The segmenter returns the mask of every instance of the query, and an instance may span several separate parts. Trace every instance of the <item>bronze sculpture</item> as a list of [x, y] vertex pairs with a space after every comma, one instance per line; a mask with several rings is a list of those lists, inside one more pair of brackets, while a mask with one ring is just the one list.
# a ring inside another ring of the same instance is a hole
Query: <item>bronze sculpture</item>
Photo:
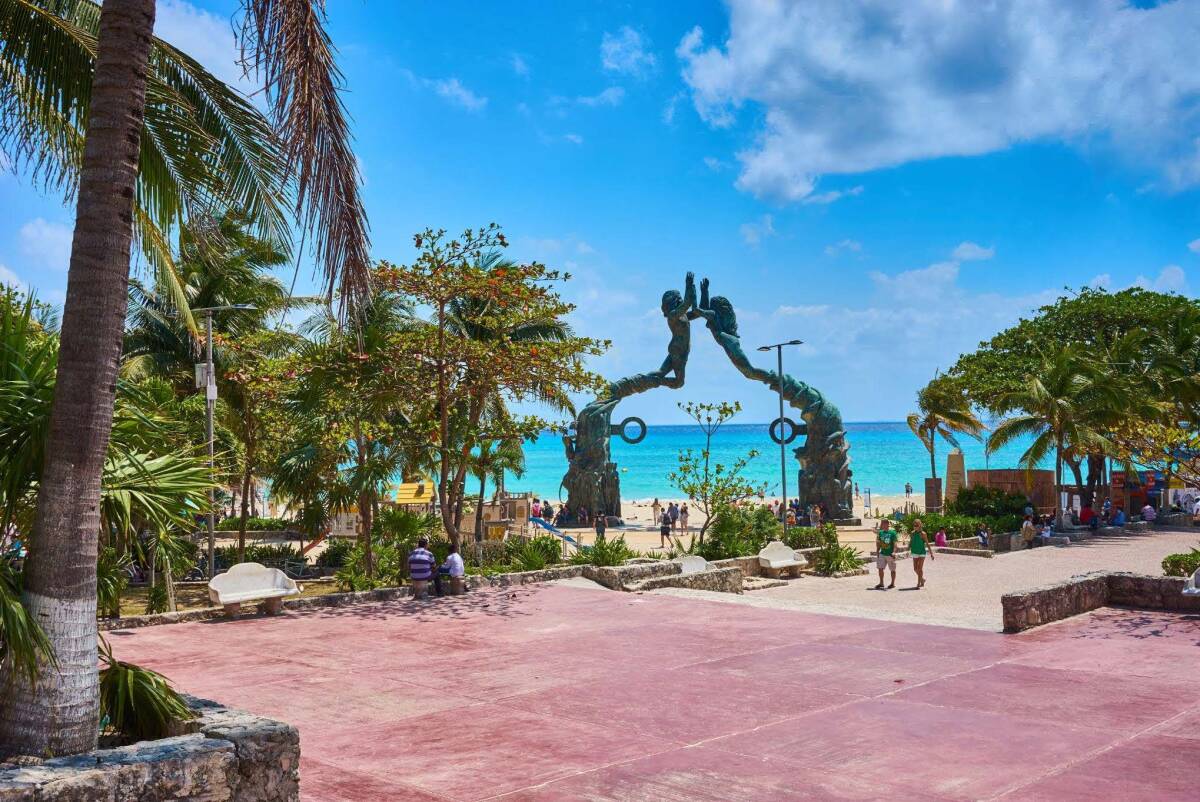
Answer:
[[794, 452], [801, 465], [800, 484], [802, 502], [823, 505], [832, 519], [849, 519], [852, 515], [852, 486], [849, 454], [840, 412], [815, 389], [789, 375], [764, 370], [753, 365], [741, 345], [733, 306], [728, 299], [720, 296], [709, 298], [709, 280], [703, 279], [698, 302], [692, 273], [687, 273], [683, 295], [673, 289], [663, 294], [662, 310], [672, 335], [666, 358], [658, 370], [631, 376], [611, 383], [604, 394], [583, 408], [563, 439], [569, 466], [561, 485], [567, 490], [567, 505], [575, 511], [584, 506], [592, 513], [621, 516], [620, 485], [616, 464], [611, 460], [609, 443], [614, 434], [636, 443], [623, 433], [629, 421], [645, 425], [633, 417], [614, 427], [611, 422], [612, 413], [623, 398], [658, 387], [679, 388], [684, 384], [686, 365], [690, 350], [690, 321], [702, 317], [717, 343], [741, 374], [779, 391], [781, 379], [784, 399], [799, 411], [804, 422], [800, 432], [806, 435], [805, 444]]

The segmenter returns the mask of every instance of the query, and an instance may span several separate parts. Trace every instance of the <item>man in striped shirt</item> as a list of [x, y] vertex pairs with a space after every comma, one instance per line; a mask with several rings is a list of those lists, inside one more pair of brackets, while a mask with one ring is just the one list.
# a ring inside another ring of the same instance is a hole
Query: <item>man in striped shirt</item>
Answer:
[[421, 598], [426, 594], [429, 582], [432, 578], [436, 563], [436, 558], [428, 549], [428, 540], [425, 536], [418, 539], [418, 547], [411, 552], [408, 557], [408, 566], [410, 578], [413, 584], [413, 598]]

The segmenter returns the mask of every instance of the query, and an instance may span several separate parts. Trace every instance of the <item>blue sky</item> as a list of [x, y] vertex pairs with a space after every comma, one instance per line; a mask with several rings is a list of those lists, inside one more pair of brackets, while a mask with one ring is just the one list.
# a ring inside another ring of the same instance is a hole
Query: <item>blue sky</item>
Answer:
[[[692, 270], [735, 304], [745, 345], [798, 337], [808, 344], [787, 354], [786, 369], [824, 391], [850, 420], [896, 420], [912, 408], [915, 390], [960, 353], [1068, 287], [1141, 285], [1191, 294], [1200, 283], [1200, 234], [1196, 187], [1200, 177], [1200, 4], [1030, 1], [995, 4], [925, 0], [890, 2], [555, 4], [389, 3], [331, 3], [330, 27], [345, 71], [376, 256], [399, 263], [411, 258], [411, 233], [430, 225], [455, 230], [495, 220], [505, 226], [515, 259], [538, 259], [575, 275], [564, 293], [580, 307], [572, 319], [580, 333], [613, 340], [613, 350], [594, 366], [611, 379], [658, 366], [668, 338], [657, 300]], [[73, 212], [12, 175], [0, 177], [0, 275], [61, 301]], [[771, 419], [774, 401], [764, 388], [744, 382], [698, 325], [685, 389], [630, 398], [620, 410], [656, 422], [680, 422], [676, 401], [741, 399], [746, 422]], [[158, 31], [230, 81], [239, 81], [229, 2], [160, 0]]]

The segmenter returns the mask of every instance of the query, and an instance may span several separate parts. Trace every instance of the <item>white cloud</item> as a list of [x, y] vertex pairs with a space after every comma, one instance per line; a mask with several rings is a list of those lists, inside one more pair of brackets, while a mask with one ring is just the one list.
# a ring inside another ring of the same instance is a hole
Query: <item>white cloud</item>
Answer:
[[1163, 292], [1176, 292], [1181, 293], [1186, 291], [1187, 287], [1187, 277], [1185, 272], [1179, 265], [1167, 265], [1161, 271], [1154, 284], [1154, 289]]
[[18, 234], [21, 252], [37, 266], [47, 268], [66, 271], [69, 265], [73, 232], [70, 226], [51, 222], [39, 217], [29, 221], [21, 227]]
[[708, 169], [714, 172], [719, 172], [730, 167], [729, 163], [712, 156], [705, 156], [702, 161]]
[[624, 97], [625, 91], [622, 87], [614, 86], [605, 89], [599, 93], [591, 96], [581, 96], [575, 99], [579, 104], [590, 107], [605, 106], [616, 106], [620, 104]]
[[573, 144], [578, 145], [583, 145], [584, 139], [580, 134], [574, 133], [566, 133], [563, 138], [567, 141]]
[[686, 92], [677, 92], [669, 98], [664, 106], [661, 114], [661, 118], [664, 124], [671, 125], [674, 123], [676, 113], [680, 102], [686, 99]]
[[523, 77], [528, 77], [530, 73], [530, 69], [525, 59], [519, 53], [511, 53], [509, 62], [511, 68], [516, 75]]
[[616, 34], [605, 32], [601, 42], [601, 57], [602, 65], [605, 70], [625, 75], [640, 76], [653, 69], [656, 64], [656, 57], [649, 49], [649, 41], [639, 32], [628, 26], [622, 26]]
[[862, 249], [861, 242], [851, 239], [843, 239], [838, 242], [827, 246], [824, 250], [825, 254], [829, 256], [836, 256], [844, 252], [860, 253]]
[[1188, 249], [1194, 253], [1200, 253], [1200, 239], [1195, 239], [1187, 244]]
[[26, 285], [19, 277], [16, 273], [0, 262], [0, 285], [12, 286], [22, 290], [26, 289]]
[[740, 153], [739, 188], [756, 195], [796, 202], [812, 194], [820, 176], [857, 174], [921, 159], [984, 154], [1026, 141], [1055, 140], [1091, 148], [1112, 148], [1132, 161], [1160, 170], [1167, 188], [1200, 183], [1200, 67], [1200, 3], [1169, 2], [1142, 8], [1125, 0], [1064, 3], [1059, 0], [1014, 0], [1002, 3], [924, 0], [896, 4], [882, 0], [813, 0], [803, 3], [766, 3], [755, 0], [729, 0], [729, 34], [723, 42], [709, 44], [698, 26], [683, 37], [677, 49], [697, 112], [714, 127], [733, 125], [747, 104], [758, 108], [746, 119], [763, 120], [754, 144]]
[[739, 231], [743, 239], [748, 245], [755, 247], [759, 245], [762, 240], [776, 234], [773, 224], [773, 219], [771, 215], [766, 214], [757, 222], [744, 223], [739, 227]]
[[802, 202], [806, 204], [829, 204], [846, 197], [854, 197], [862, 194], [864, 190], [864, 186], [858, 185], [845, 190], [833, 190], [820, 193], [809, 194], [802, 199]]
[[431, 89], [437, 94], [451, 103], [472, 112], [480, 111], [486, 106], [488, 99], [475, 93], [463, 85], [458, 78], [453, 77], [446, 79], [421, 79], [422, 84]]
[[994, 257], [995, 253], [994, 247], [985, 247], [969, 241], [964, 241], [957, 246], [952, 253], [954, 259], [960, 261], [969, 261], [988, 260]]
[[247, 76], [239, 63], [241, 52], [230, 19], [201, 9], [183, 0], [161, 0], [157, 4], [154, 30], [156, 36], [170, 43], [196, 60], [223, 82], [237, 87], [249, 95], [260, 88], [259, 84]]
[[581, 240], [576, 243], [576, 252], [582, 255], [587, 255], [595, 253], [595, 249], [590, 244]]
[[1088, 282], [1087, 286], [1093, 287], [1099, 289], [1107, 289], [1112, 286], [1112, 276], [1108, 273], [1096, 275], [1091, 281]]

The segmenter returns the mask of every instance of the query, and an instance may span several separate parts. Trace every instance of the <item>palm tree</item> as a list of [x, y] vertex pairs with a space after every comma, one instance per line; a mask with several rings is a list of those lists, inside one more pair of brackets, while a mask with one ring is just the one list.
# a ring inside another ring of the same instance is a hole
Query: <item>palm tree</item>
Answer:
[[1116, 386], [1104, 379], [1099, 367], [1102, 362], [1077, 345], [1070, 345], [1053, 354], [1041, 354], [1036, 372], [1025, 376], [1021, 387], [1001, 394], [994, 403], [997, 414], [1012, 415], [998, 424], [987, 441], [990, 454], [1019, 438], [1034, 437], [1033, 441], [1019, 460], [1029, 474], [1053, 452], [1055, 461], [1055, 500], [1059, 527], [1062, 523], [1063, 460], [1069, 450], [1079, 454], [1112, 452], [1112, 445], [1103, 433], [1113, 410], [1127, 408], [1127, 400]]
[[[5, 752], [40, 755], [72, 754], [92, 750], [97, 743], [99, 690], [97, 667], [96, 574], [100, 484], [109, 442], [125, 315], [140, 163], [145, 122], [157, 108], [150, 76], [155, 0], [105, 0], [97, 22], [95, 63], [87, 100], [75, 113], [83, 115], [83, 142], [76, 196], [76, 218], [62, 323], [56, 390], [48, 428], [47, 445], [22, 599], [31, 616], [42, 623], [57, 660], [57, 671], [43, 671], [35, 689], [28, 679], [6, 670], [8, 697], [0, 708], [0, 744]], [[245, 34], [253, 66], [267, 89], [285, 168], [295, 181], [297, 205], [305, 228], [313, 233], [316, 253], [332, 289], [339, 281], [350, 308], [367, 292], [368, 252], [366, 226], [346, 116], [339, 95], [339, 79], [319, 0], [247, 0]], [[39, 66], [41, 76], [67, 53], [60, 43], [37, 43], [21, 64]], [[34, 154], [43, 143], [18, 125], [18, 134]], [[195, 158], [205, 158], [205, 150], [182, 145]]]
[[918, 393], [918, 411], [907, 416], [907, 424], [929, 452], [932, 479], [937, 479], [935, 450], [936, 440], [939, 436], [956, 449], [961, 447], [956, 435], [963, 434], [979, 439], [985, 427], [971, 409], [971, 404], [960, 387], [947, 377], [936, 377]]
[[475, 539], [478, 543], [482, 537], [483, 506], [486, 494], [486, 480], [491, 477], [499, 490], [503, 484], [505, 473], [509, 472], [518, 477], [523, 476], [525, 469], [524, 453], [520, 441], [513, 439], [505, 439], [497, 441], [482, 441], [473, 461], [472, 473], [480, 480], [478, 505], [475, 521]]

